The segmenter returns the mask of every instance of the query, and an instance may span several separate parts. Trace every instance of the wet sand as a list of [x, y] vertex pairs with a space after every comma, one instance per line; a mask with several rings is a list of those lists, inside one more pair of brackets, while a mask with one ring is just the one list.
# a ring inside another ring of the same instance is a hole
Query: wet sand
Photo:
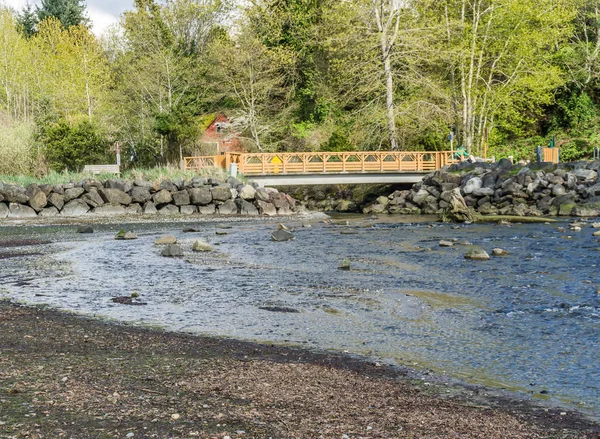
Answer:
[[195, 437], [218, 438], [346, 438], [600, 438], [600, 426], [575, 413], [535, 406], [529, 402], [493, 395], [487, 389], [419, 380], [408, 370], [389, 367], [348, 356], [147, 329], [82, 317], [42, 308], [21, 306], [5, 301], [0, 303], [0, 438], [117, 438], [184, 438]]

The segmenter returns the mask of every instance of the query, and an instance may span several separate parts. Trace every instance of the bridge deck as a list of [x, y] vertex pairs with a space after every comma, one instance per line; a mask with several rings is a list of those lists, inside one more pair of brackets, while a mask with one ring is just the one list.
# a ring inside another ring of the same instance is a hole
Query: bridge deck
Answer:
[[453, 157], [453, 151], [426, 152], [392, 151], [382, 152], [342, 152], [336, 153], [322, 152], [300, 153], [228, 153], [216, 156], [190, 157], [184, 157], [184, 169], [189, 170], [199, 170], [206, 167], [221, 167], [228, 169], [230, 164], [237, 164], [239, 172], [247, 176], [263, 176], [286, 174], [350, 174], [373, 173], [427, 173], [441, 168], [456, 161]]

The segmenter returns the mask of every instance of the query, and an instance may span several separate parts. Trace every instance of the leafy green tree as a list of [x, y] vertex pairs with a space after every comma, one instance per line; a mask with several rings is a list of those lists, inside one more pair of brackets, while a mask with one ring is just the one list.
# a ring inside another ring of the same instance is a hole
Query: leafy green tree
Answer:
[[433, 18], [445, 30], [446, 39], [440, 38], [437, 52], [442, 57], [434, 62], [445, 66], [451, 92], [450, 98], [459, 122], [460, 140], [471, 153], [482, 154], [486, 138], [485, 133], [489, 133], [492, 141], [501, 142], [512, 136], [525, 135], [544, 107], [552, 103], [555, 89], [564, 83], [562, 72], [553, 62], [554, 49], [567, 40], [576, 9], [573, 2], [564, 0], [447, 0], [433, 4]]
[[24, 36], [29, 38], [35, 34], [37, 25], [38, 24], [37, 15], [28, 1], [21, 12], [17, 17], [17, 21], [19, 26], [20, 31]]
[[66, 169], [73, 171], [81, 171], [85, 164], [104, 163], [111, 159], [108, 155], [110, 143], [97, 127], [86, 120], [74, 125], [69, 124], [66, 120], [61, 120], [56, 123], [41, 128], [39, 132], [38, 141], [42, 143], [45, 156], [51, 169], [58, 171]]
[[285, 76], [281, 73], [280, 58], [259, 39], [249, 27], [244, 27], [235, 40], [224, 39], [212, 46], [211, 59], [217, 68], [214, 73], [216, 89], [236, 103], [236, 128], [242, 130], [252, 147], [260, 151], [271, 151], [276, 149], [279, 136], [276, 134], [282, 119], [290, 116], [288, 103], [289, 89], [285, 84]]
[[58, 19], [63, 27], [66, 28], [79, 25], [89, 27], [89, 19], [86, 15], [86, 6], [84, 0], [42, 0], [40, 6], [36, 7], [36, 11], [38, 22], [40, 22], [51, 17], [54, 17]]

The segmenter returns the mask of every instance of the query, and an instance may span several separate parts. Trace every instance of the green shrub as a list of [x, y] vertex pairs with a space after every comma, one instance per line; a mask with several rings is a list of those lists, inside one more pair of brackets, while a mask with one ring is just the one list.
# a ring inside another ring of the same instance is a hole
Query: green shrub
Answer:
[[44, 152], [50, 168], [57, 171], [67, 169], [73, 171], [81, 171], [85, 164], [101, 164], [115, 161], [114, 157], [110, 157], [109, 151], [110, 141], [90, 121], [82, 121], [73, 126], [62, 120], [41, 129], [41, 134], [39, 138], [43, 146]]
[[7, 174], [11, 175], [20, 174], [26, 174], [31, 172], [34, 166], [35, 160], [35, 150], [33, 147], [33, 125], [26, 123], [14, 124], [9, 121], [4, 121], [0, 130], [0, 174]]

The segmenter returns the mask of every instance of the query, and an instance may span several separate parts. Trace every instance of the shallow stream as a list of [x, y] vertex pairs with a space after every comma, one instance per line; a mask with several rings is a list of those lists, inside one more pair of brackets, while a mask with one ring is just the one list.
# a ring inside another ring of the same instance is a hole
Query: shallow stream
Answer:
[[[481, 224], [462, 226], [434, 223], [421, 218], [390, 217], [386, 220], [363, 217], [340, 217], [328, 225], [314, 220], [308, 228], [299, 220], [290, 220], [287, 225], [295, 228], [295, 241], [273, 242], [269, 238], [277, 223], [267, 221], [182, 223], [135, 223], [124, 227], [136, 231], [138, 240], [120, 241], [112, 239], [122, 224], [95, 225], [95, 234], [75, 234], [76, 225], [0, 223], [0, 296], [30, 303], [41, 303], [76, 312], [188, 332], [343, 351], [390, 363], [430, 369], [468, 382], [522, 392], [535, 398], [571, 407], [600, 419], [600, 243], [589, 224], [583, 225], [581, 232], [570, 232], [566, 223], [497, 225]], [[175, 234], [187, 252], [183, 259], [162, 258], [154, 239], [167, 234]], [[489, 252], [499, 246], [511, 254], [486, 261], [464, 260], [471, 243]], [[142, 307], [113, 303], [110, 298], [138, 293]], [[211, 253], [191, 253], [191, 244], [202, 237], [214, 247]], [[439, 240], [456, 240], [454, 247], [439, 247]], [[350, 271], [337, 269], [344, 258], [350, 261]], [[185, 227], [196, 227], [197, 232], [183, 233]]]

